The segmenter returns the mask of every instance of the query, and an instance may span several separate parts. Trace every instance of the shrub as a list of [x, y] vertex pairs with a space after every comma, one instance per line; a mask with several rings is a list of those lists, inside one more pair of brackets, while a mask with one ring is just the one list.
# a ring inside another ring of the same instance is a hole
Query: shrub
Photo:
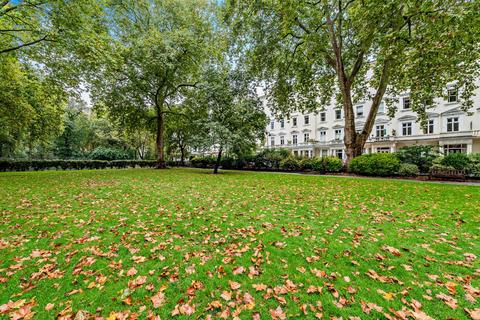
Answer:
[[126, 151], [120, 149], [112, 148], [99, 147], [95, 149], [89, 154], [89, 158], [93, 160], [109, 160], [107, 161], [116, 160], [125, 160], [131, 158], [131, 155]]
[[420, 172], [420, 171], [417, 165], [409, 163], [401, 163], [399, 168], [398, 170], [398, 174], [401, 176], [417, 176]]
[[398, 170], [400, 166], [400, 161], [394, 154], [386, 153], [378, 153], [374, 154], [367, 154], [359, 156], [355, 158], [350, 161], [349, 168], [351, 172], [363, 175], [376, 176], [386, 176], [395, 174]]
[[470, 154], [471, 169], [471, 173], [476, 177], [480, 177], [480, 153]]
[[342, 171], [344, 165], [342, 160], [336, 157], [330, 156], [329, 157], [325, 157], [321, 158], [322, 162], [323, 172], [329, 173], [333, 173]]
[[204, 168], [210, 167], [214, 165], [216, 161], [216, 158], [212, 156], [196, 156], [190, 160], [190, 162], [193, 167]]
[[438, 150], [433, 146], [412, 145], [414, 146], [401, 147], [396, 154], [401, 162], [406, 163], [415, 164], [418, 168], [420, 172], [427, 173], [432, 166], [435, 159], [439, 157]]
[[444, 157], [440, 160], [440, 164], [444, 166], [449, 166], [454, 168], [457, 170], [464, 170], [468, 173], [471, 169], [471, 161], [468, 155], [464, 153], [451, 153]]
[[287, 158], [290, 154], [289, 150], [283, 149], [266, 149], [255, 155], [253, 160], [255, 168], [260, 169], [280, 169], [280, 163], [283, 159]]
[[94, 169], [119, 168], [138, 167], [155, 167], [156, 161], [152, 160], [116, 160], [112, 161], [96, 160], [0, 160], [0, 171], [26, 171], [33, 170], [35, 171], [52, 169], [57, 170], [71, 170]]
[[314, 165], [315, 161], [318, 158], [302, 158], [299, 163], [301, 171], [302, 170], [312, 170], [314, 169]]
[[288, 157], [280, 161], [280, 168], [284, 170], [294, 171], [299, 169], [300, 167], [300, 161], [296, 158], [292, 156], [288, 156]]

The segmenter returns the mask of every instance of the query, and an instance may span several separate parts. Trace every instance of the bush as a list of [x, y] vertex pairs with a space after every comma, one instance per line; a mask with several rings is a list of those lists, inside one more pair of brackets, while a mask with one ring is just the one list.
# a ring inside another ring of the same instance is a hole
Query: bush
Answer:
[[435, 159], [439, 157], [438, 150], [433, 146], [429, 146], [416, 145], [412, 146], [402, 147], [396, 154], [400, 161], [404, 163], [408, 163], [413, 164], [417, 166], [420, 172], [427, 173], [432, 166]]
[[280, 162], [286, 158], [290, 155], [289, 151], [285, 149], [266, 149], [261, 151], [261, 152], [254, 156], [253, 161], [255, 169], [280, 169]]
[[190, 160], [191, 165], [194, 167], [202, 168], [213, 167], [216, 162], [216, 158], [212, 156], [196, 156]]
[[123, 168], [146, 167], [155, 167], [156, 161], [152, 160], [116, 160], [112, 161], [96, 160], [0, 160], [0, 171], [28, 171], [32, 170], [36, 171], [43, 170], [71, 170], [94, 169], [98, 169], [115, 168], [119, 169]]
[[114, 160], [125, 160], [131, 158], [133, 156], [126, 151], [121, 149], [111, 148], [99, 147], [95, 149], [89, 154], [89, 158], [93, 160], [105, 160], [109, 161]]
[[480, 177], [480, 153], [470, 154], [471, 169], [471, 173], [476, 177]]
[[302, 170], [313, 170], [315, 165], [315, 161], [319, 158], [302, 158], [299, 163], [301, 171]]
[[350, 161], [349, 168], [351, 172], [363, 175], [374, 176], [386, 176], [395, 174], [398, 170], [400, 166], [400, 160], [394, 154], [386, 153], [378, 153], [374, 154], [367, 154], [359, 156], [355, 158]]
[[339, 172], [342, 171], [344, 165], [342, 160], [336, 157], [330, 156], [329, 157], [325, 157], [321, 158], [322, 168], [322, 172], [331, 173]]
[[471, 166], [472, 164], [470, 159], [468, 155], [464, 153], [451, 153], [444, 157], [440, 160], [440, 164], [444, 166], [448, 166], [452, 167], [457, 170], [464, 170], [467, 172], [471, 171]]
[[300, 161], [296, 158], [292, 156], [288, 156], [288, 157], [280, 161], [280, 168], [284, 170], [295, 171], [295, 170], [299, 170], [300, 166]]
[[420, 172], [420, 171], [417, 165], [409, 163], [401, 163], [399, 168], [398, 170], [398, 174], [401, 176], [417, 176]]

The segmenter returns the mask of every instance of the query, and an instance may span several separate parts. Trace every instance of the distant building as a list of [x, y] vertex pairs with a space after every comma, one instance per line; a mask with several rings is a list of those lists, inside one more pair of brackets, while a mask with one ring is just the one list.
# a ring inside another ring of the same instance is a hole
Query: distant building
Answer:
[[[423, 129], [417, 121], [417, 114], [411, 110], [409, 94], [401, 95], [397, 104], [398, 109], [393, 119], [388, 117], [385, 102], [381, 103], [373, 129], [364, 149], [364, 153], [393, 152], [404, 146], [415, 145], [430, 145], [437, 146], [443, 153], [460, 152], [468, 153], [480, 152], [480, 90], [477, 90], [474, 100], [474, 107], [470, 109], [471, 115], [461, 110], [458, 93], [456, 89], [452, 87], [448, 92], [448, 99], [439, 98], [434, 101], [436, 107], [428, 109], [428, 126]], [[274, 119], [269, 110], [266, 111], [271, 120], [267, 127], [267, 137], [264, 148], [287, 148], [295, 155], [308, 157], [317, 156], [335, 156], [346, 160], [346, 154], [343, 140], [344, 136], [344, 125], [343, 110], [337, 109], [332, 106], [316, 113], [293, 113], [289, 119]], [[371, 100], [353, 105], [356, 118], [356, 126], [358, 130], [362, 129], [371, 105]]]

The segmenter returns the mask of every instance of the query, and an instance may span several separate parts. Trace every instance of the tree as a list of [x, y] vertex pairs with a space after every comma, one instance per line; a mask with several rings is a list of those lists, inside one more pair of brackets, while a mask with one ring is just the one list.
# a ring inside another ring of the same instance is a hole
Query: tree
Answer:
[[171, 155], [180, 154], [180, 161], [181, 165], [185, 165], [185, 159], [189, 150], [190, 149], [195, 146], [198, 129], [196, 126], [194, 109], [188, 107], [188, 112], [185, 112], [186, 106], [181, 106], [177, 112], [179, 114], [186, 114], [175, 118], [171, 117], [167, 123], [166, 128], [166, 134], [167, 154]]
[[33, 156], [35, 149], [38, 145], [45, 147], [54, 137], [61, 132], [63, 110], [66, 102], [64, 92], [48, 79], [44, 78], [41, 74], [27, 65], [23, 64], [13, 55], [0, 57], [0, 156], [4, 157], [14, 155], [16, 149], [21, 145], [25, 145], [29, 155]]
[[[479, 76], [480, 2], [465, 0], [392, 0], [388, 1], [364, 0], [329, 0], [311, 1], [283, 0], [265, 1], [249, 0], [245, 1], [229, 0], [226, 10], [227, 18], [238, 34], [239, 46], [248, 58], [253, 71], [266, 83], [270, 107], [278, 113], [289, 114], [292, 110], [307, 111], [317, 111], [334, 101], [344, 110], [345, 132], [344, 139], [348, 160], [361, 154], [364, 146], [372, 130], [380, 103], [385, 99], [391, 116], [395, 111], [395, 96], [402, 92], [410, 92], [413, 110], [417, 112], [423, 126], [427, 117], [427, 109], [433, 106], [433, 97], [446, 96], [446, 85], [454, 82], [460, 91], [464, 110], [468, 110], [472, 105], [471, 97], [475, 88], [474, 80]], [[373, 100], [363, 128], [355, 128], [354, 102], [367, 99]]]
[[253, 89], [244, 72], [219, 68], [215, 68], [205, 72], [205, 80], [197, 98], [199, 106], [204, 112], [205, 117], [198, 122], [200, 129], [198, 133], [199, 144], [208, 150], [217, 149], [217, 158], [213, 173], [217, 173], [224, 152], [239, 156], [247, 153], [255, 148], [258, 141], [264, 138], [267, 121], [261, 102], [258, 97], [254, 87]]
[[111, 40], [113, 44], [109, 55], [100, 69], [95, 72], [92, 81], [93, 85], [92, 93], [97, 105], [108, 109], [111, 116], [125, 127], [134, 127], [138, 122], [146, 119], [156, 128], [157, 168], [165, 168], [165, 117], [170, 116], [178, 116], [173, 109], [181, 103], [185, 93], [195, 87], [204, 61], [214, 56], [220, 44], [212, 42], [214, 24], [211, 8], [207, 1], [182, 0], [134, 0], [118, 0], [109, 9], [111, 20], [109, 24], [112, 36]]

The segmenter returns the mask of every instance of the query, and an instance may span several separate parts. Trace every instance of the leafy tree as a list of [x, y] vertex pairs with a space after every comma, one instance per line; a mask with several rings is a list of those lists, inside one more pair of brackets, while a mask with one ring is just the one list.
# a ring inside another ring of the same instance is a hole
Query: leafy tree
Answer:
[[[412, 100], [412, 109], [418, 113], [423, 125], [427, 117], [427, 109], [433, 105], [433, 97], [446, 95], [446, 85], [455, 82], [462, 99], [463, 108], [467, 111], [472, 105], [471, 97], [475, 88], [474, 80], [479, 76], [480, 32], [480, 2], [465, 0], [395, 0], [387, 1], [365, 0], [323, 0], [317, 1], [277, 0], [229, 0], [226, 7], [227, 17], [238, 34], [239, 46], [249, 60], [253, 71], [265, 82], [269, 96], [270, 107], [279, 113], [288, 114], [295, 109], [302, 111], [316, 111], [334, 102], [344, 111], [345, 135], [344, 140], [349, 160], [361, 154], [365, 143], [370, 135], [380, 103], [385, 98], [391, 115], [395, 112], [394, 99], [400, 92], [409, 92]], [[367, 99], [372, 100], [371, 109], [362, 128], [356, 128], [353, 103]]]
[[4, 157], [13, 155], [19, 146], [25, 145], [30, 156], [34, 155], [35, 149], [38, 145], [45, 147], [55, 136], [61, 132], [62, 116], [65, 104], [65, 94], [49, 80], [43, 77], [27, 65], [23, 64], [13, 55], [0, 56], [0, 156]]
[[157, 168], [165, 168], [165, 117], [170, 116], [178, 116], [173, 109], [181, 102], [186, 92], [195, 88], [203, 62], [212, 57], [218, 49], [219, 43], [212, 42], [214, 24], [210, 5], [207, 1], [181, 0], [118, 0], [109, 7], [111, 21], [109, 23], [112, 44], [110, 53], [100, 69], [96, 71], [92, 80], [93, 86], [92, 91], [94, 99], [99, 107], [107, 108], [112, 118], [124, 127], [135, 127], [138, 122], [149, 121], [155, 128], [157, 156]]
[[200, 129], [198, 133], [200, 144], [209, 150], [217, 149], [217, 158], [213, 173], [217, 173], [224, 152], [240, 156], [251, 152], [256, 147], [256, 143], [264, 137], [267, 120], [260, 101], [255, 91], [250, 85], [248, 79], [243, 72], [235, 71], [227, 71], [219, 69], [211, 69], [205, 74], [206, 79], [198, 97], [198, 102], [205, 112], [206, 117], [199, 122]]
[[189, 112], [185, 112], [185, 108], [183, 105], [178, 112], [181, 116], [175, 118], [171, 117], [167, 123], [166, 127], [166, 131], [167, 153], [172, 156], [172, 155], [179, 154], [180, 158], [180, 162], [183, 166], [185, 163], [185, 158], [187, 157], [189, 149], [195, 147], [196, 143], [196, 136], [198, 129], [195, 120], [195, 114], [193, 108], [188, 108]]

